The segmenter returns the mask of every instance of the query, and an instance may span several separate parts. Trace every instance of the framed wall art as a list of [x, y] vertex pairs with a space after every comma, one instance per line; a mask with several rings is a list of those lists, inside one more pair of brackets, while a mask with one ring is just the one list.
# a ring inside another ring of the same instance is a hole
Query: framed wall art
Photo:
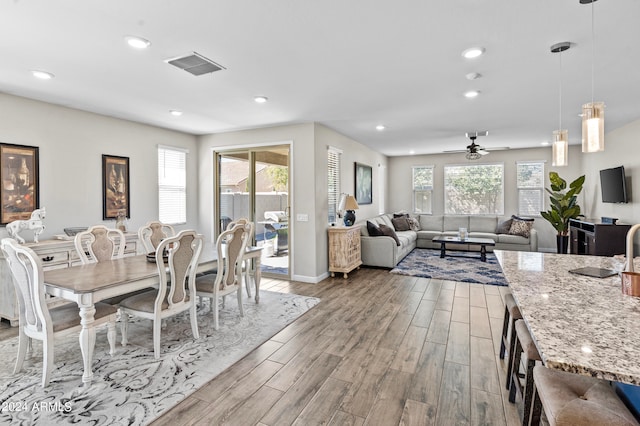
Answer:
[[0, 213], [0, 224], [4, 225], [15, 220], [26, 220], [30, 218], [33, 211], [39, 208], [39, 148], [37, 147], [0, 143], [0, 198], [2, 203]]
[[358, 204], [372, 204], [372, 167], [356, 162], [355, 165], [355, 197]]
[[127, 218], [130, 218], [130, 189], [129, 158], [116, 156], [106, 155], [102, 154], [103, 207], [103, 219], [116, 219], [120, 211], [124, 211]]

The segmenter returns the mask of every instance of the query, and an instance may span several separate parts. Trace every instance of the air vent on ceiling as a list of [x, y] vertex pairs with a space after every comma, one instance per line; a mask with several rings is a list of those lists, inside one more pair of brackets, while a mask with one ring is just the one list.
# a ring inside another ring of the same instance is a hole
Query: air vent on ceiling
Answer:
[[224, 67], [197, 53], [195, 52], [189, 55], [168, 60], [166, 61], [170, 64], [186, 71], [196, 76], [197, 76], [225, 69]]

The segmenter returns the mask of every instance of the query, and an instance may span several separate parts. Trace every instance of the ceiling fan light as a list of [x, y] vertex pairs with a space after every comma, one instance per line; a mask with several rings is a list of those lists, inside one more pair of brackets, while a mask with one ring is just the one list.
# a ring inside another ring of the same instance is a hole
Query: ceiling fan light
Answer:
[[469, 160], [477, 160], [481, 158], [482, 156], [481, 154], [475, 151], [473, 152], [467, 152], [465, 157]]
[[589, 153], [596, 152], [604, 150], [604, 102], [593, 102], [582, 105], [582, 152]]
[[568, 130], [555, 130], [553, 133], [552, 158], [552, 166], [557, 166], [559, 167], [568, 165]]

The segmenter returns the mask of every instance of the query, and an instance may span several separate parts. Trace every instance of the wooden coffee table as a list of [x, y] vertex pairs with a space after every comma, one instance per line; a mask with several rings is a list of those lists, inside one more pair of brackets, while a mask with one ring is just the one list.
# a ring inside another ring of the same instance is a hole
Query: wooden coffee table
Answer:
[[486, 246], [495, 246], [495, 242], [491, 239], [481, 238], [470, 238], [462, 239], [458, 237], [454, 237], [448, 236], [449, 237], [434, 238], [432, 241], [435, 243], [441, 243], [440, 254], [440, 259], [445, 257], [446, 244], [459, 244], [457, 245], [467, 244], [480, 245], [480, 260], [486, 263]]

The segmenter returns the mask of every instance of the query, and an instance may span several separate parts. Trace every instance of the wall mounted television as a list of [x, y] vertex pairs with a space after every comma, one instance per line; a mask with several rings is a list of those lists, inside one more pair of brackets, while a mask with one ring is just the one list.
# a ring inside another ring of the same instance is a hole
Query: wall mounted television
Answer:
[[625, 171], [623, 166], [613, 168], [600, 170], [600, 178], [602, 198], [602, 203], [627, 203], [628, 201], [626, 188]]

